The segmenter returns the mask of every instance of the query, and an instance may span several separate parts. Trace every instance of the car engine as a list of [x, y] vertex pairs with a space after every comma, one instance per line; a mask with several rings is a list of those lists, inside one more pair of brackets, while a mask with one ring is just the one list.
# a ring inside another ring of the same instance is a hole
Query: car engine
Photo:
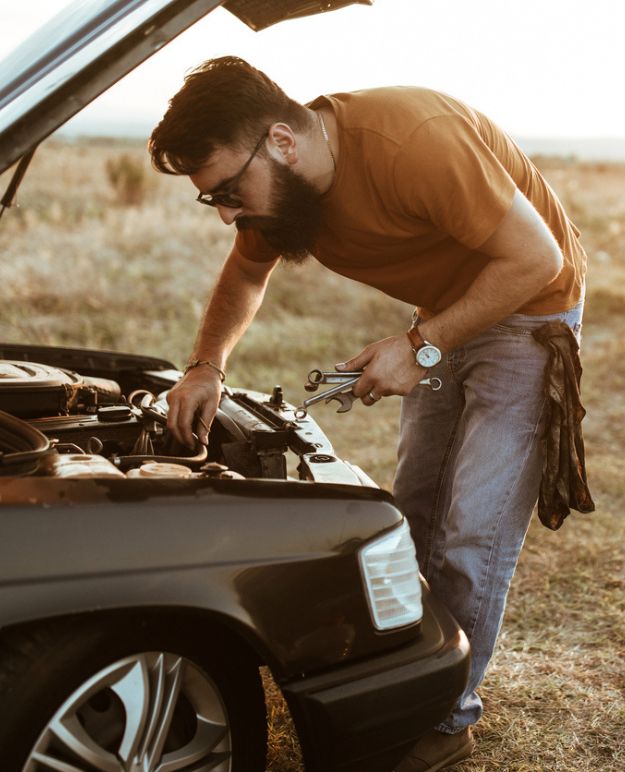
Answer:
[[11, 474], [34, 474], [56, 477], [146, 477], [241, 476], [221, 464], [208, 461], [208, 449], [198, 442], [195, 454], [189, 455], [189, 450], [177, 446], [166, 430], [167, 404], [163, 395], [159, 397], [146, 389], [138, 389], [125, 395], [117, 381], [89, 376], [40, 363], [2, 360], [0, 366], [0, 437], [3, 456], [3, 472]]
[[[166, 362], [128, 355], [40, 347], [39, 351], [7, 351], [5, 346], [0, 353], [16, 353], [22, 358], [0, 359], [0, 476], [28, 476], [56, 478], [209, 478], [230, 479], [257, 478], [302, 480], [376, 486], [361, 470], [336, 457], [329, 441], [312, 417], [296, 418], [296, 407], [285, 402], [279, 385], [270, 394], [225, 388], [206, 447], [198, 441], [194, 450], [179, 444], [167, 429], [167, 393], [182, 374]], [[65, 362], [75, 363], [83, 355], [86, 373], [58, 365]], [[42, 352], [48, 361], [32, 361], [27, 357]], [[294, 454], [296, 469], [289, 469], [288, 450]], [[116, 378], [102, 377], [108, 370]]]

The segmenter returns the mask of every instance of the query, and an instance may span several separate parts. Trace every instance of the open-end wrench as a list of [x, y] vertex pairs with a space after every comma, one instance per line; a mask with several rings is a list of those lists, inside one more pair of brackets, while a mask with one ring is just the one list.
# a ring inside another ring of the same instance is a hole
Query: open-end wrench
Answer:
[[311, 392], [316, 391], [321, 384], [344, 384], [349, 381], [356, 380], [362, 375], [363, 370], [355, 371], [324, 371], [317, 369], [313, 369], [308, 374], [308, 381], [304, 386], [305, 390]]
[[[361, 376], [363, 372], [337, 373], [330, 374], [335, 377], [333, 382], [337, 384], [329, 389], [303, 401], [302, 405], [295, 410], [295, 418], [302, 419], [306, 417], [308, 408], [314, 404], [323, 401], [328, 402], [335, 398], [340, 399], [342, 407], [336, 412], [345, 412], [351, 408], [351, 404], [355, 398], [352, 392], [351, 388]], [[329, 382], [320, 379], [317, 381], [311, 380], [311, 374], [309, 374], [309, 380], [305, 387], [309, 391], [316, 390], [320, 383]], [[350, 395], [348, 406], [343, 407], [344, 403], [341, 397]], [[310, 373], [320, 373], [323, 375], [322, 371], [317, 370]]]
[[[308, 408], [314, 404], [323, 401], [327, 404], [333, 400], [337, 400], [341, 404], [336, 413], [348, 412], [351, 408], [354, 401], [359, 398], [354, 395], [351, 388], [364, 371], [323, 371], [315, 368], [309, 372], [307, 382], [304, 387], [307, 391], [316, 391], [320, 384], [333, 383], [337, 385], [306, 400], [295, 410], [295, 417], [301, 419], [306, 417]], [[419, 381], [419, 385], [429, 386], [434, 392], [442, 389], [442, 380], [437, 377], [428, 377]]]

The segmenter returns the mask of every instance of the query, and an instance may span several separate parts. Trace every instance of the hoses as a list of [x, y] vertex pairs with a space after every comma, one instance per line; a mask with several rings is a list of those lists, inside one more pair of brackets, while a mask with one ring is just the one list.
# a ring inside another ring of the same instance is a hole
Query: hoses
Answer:
[[3, 411], [0, 411], [0, 476], [32, 474], [36, 469], [42, 456], [50, 450], [50, 443], [45, 435], [27, 423]]
[[[149, 452], [151, 442], [148, 431], [144, 429], [133, 449], [146, 450], [146, 452], [117, 457], [114, 461], [115, 465], [124, 470], [140, 465], [146, 462], [156, 462], [180, 464], [188, 466], [192, 468], [201, 466], [207, 459], [208, 455], [207, 447], [201, 444], [196, 437], [196, 456], [154, 455]], [[140, 408], [143, 416], [152, 420], [162, 426], [166, 425], [167, 418], [165, 413], [155, 407], [156, 397], [149, 391], [140, 389], [131, 393], [128, 398], [129, 403], [136, 408]]]
[[157, 462], [179, 464], [185, 465], [191, 467], [202, 465], [207, 459], [208, 453], [207, 447], [198, 442], [201, 448], [200, 452], [193, 456], [151, 455], [140, 455], [120, 456], [114, 459], [114, 463], [122, 470], [126, 470], [146, 462]]

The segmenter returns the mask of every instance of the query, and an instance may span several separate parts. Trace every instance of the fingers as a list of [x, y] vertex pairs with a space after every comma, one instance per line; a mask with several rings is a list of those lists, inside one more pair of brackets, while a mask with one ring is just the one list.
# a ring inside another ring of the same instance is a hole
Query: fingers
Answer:
[[352, 388], [352, 392], [354, 396], [359, 397], [364, 405], [369, 407], [377, 403], [386, 392], [378, 381], [369, 371], [365, 371]]
[[361, 397], [362, 402], [365, 406], [370, 407], [376, 404], [381, 398], [381, 396], [377, 394], [373, 388]]
[[370, 346], [368, 346], [355, 357], [344, 362], [335, 364], [335, 368], [340, 371], [345, 370], [350, 371], [361, 370], [365, 368], [372, 358], [373, 353]]
[[208, 437], [212, 421], [208, 411], [204, 410], [202, 413], [197, 415], [196, 420], [195, 432], [200, 441], [203, 445], [208, 445]]
[[178, 424], [178, 419], [179, 405], [177, 401], [170, 399], [171, 395], [171, 390], [167, 397], [168, 406], [167, 421], [167, 428], [174, 436], [178, 442], [182, 442], [182, 438], [178, 434], [177, 428]]
[[354, 395], [362, 399], [363, 403], [368, 406], [374, 405], [378, 398], [393, 395], [405, 395], [410, 393], [424, 375], [423, 369], [415, 365], [414, 357], [408, 345], [408, 340], [404, 334], [383, 339], [369, 345], [357, 356], [346, 362], [336, 365], [337, 369], [356, 370], [363, 370], [363, 374], [354, 385], [352, 389]]
[[184, 399], [184, 395], [176, 400], [177, 395], [174, 394], [170, 406], [176, 405], [178, 409], [175, 412], [174, 416], [175, 420], [168, 417], [168, 427], [178, 441], [188, 447], [195, 448], [195, 441], [193, 437], [193, 432], [195, 420], [195, 415], [197, 408], [197, 404]]
[[[372, 355], [371, 346], [368, 346], [355, 357], [344, 362], [335, 364], [335, 369], [341, 371], [351, 371], [364, 370], [367, 364], [371, 361]], [[368, 406], [375, 404], [379, 398], [374, 392], [373, 395], [367, 393], [372, 385], [367, 379], [367, 375], [365, 373], [354, 385], [352, 390], [354, 395], [361, 398], [363, 403]]]
[[202, 444], [207, 445], [210, 427], [217, 410], [221, 393], [221, 382], [215, 377], [202, 378], [195, 375], [191, 377], [187, 376], [180, 381], [170, 391], [167, 398], [169, 405], [167, 427], [177, 441], [186, 446], [192, 448], [196, 447], [195, 434]]

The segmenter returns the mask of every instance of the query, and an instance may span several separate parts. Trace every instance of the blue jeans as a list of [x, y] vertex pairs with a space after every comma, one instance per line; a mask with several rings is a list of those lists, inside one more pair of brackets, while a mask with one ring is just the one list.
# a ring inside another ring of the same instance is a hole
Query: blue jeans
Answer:
[[544, 400], [543, 388], [547, 351], [533, 339], [531, 332], [549, 320], [563, 320], [580, 337], [583, 301], [567, 312], [540, 316], [513, 314], [447, 355], [428, 374], [442, 378], [443, 386], [438, 393], [419, 385], [402, 402], [398, 465], [393, 491], [398, 504], [409, 521], [416, 545], [419, 565], [432, 590], [451, 611], [471, 641], [472, 658], [469, 682], [453, 711], [436, 729], [453, 734], [480, 719], [483, 704], [476, 692], [491, 657], [503, 617], [507, 594], [538, 494], [542, 468], [541, 435]]

